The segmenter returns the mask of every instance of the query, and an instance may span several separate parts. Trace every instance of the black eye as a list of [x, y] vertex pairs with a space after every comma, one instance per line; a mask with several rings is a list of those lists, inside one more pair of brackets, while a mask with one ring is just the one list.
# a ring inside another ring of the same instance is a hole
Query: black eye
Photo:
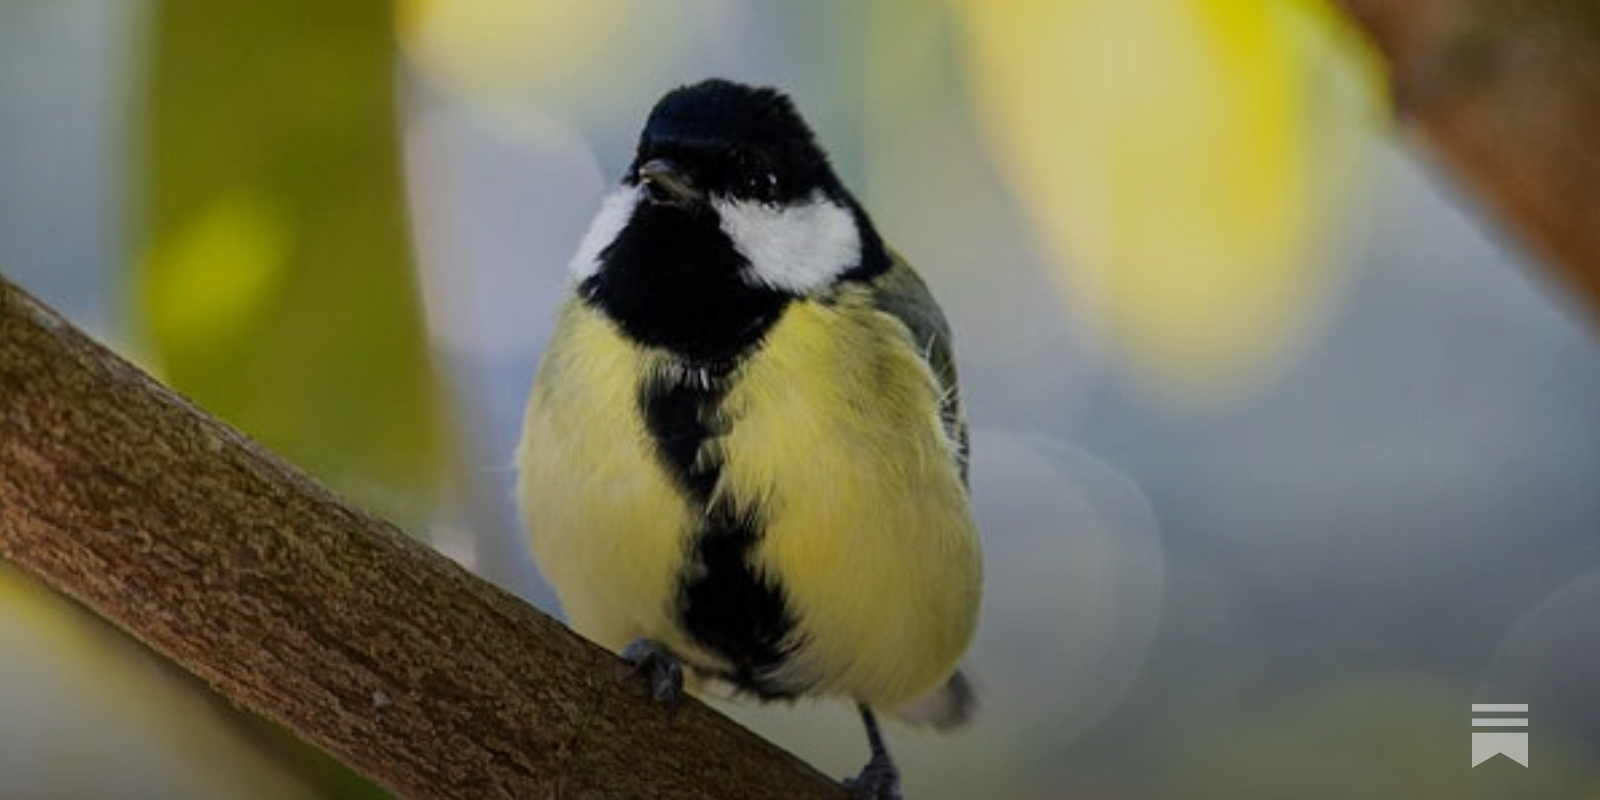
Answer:
[[740, 193], [752, 199], [765, 203], [775, 202], [779, 195], [779, 179], [776, 173], [770, 168], [768, 160], [760, 154], [747, 151], [737, 153], [735, 159]]
[[751, 175], [746, 178], [747, 190], [752, 197], [762, 202], [774, 202], [778, 196], [778, 178], [776, 174], [770, 171], [763, 171]]

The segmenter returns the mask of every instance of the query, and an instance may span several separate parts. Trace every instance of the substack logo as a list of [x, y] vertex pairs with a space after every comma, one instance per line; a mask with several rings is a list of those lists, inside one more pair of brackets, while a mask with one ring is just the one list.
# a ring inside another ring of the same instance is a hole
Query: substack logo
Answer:
[[1527, 704], [1471, 704], [1472, 714], [1507, 714], [1514, 713], [1524, 715], [1519, 717], [1494, 716], [1486, 717], [1474, 716], [1471, 721], [1474, 728], [1522, 728], [1518, 731], [1474, 730], [1471, 735], [1472, 768], [1497, 755], [1505, 755], [1526, 768], [1529, 764]]

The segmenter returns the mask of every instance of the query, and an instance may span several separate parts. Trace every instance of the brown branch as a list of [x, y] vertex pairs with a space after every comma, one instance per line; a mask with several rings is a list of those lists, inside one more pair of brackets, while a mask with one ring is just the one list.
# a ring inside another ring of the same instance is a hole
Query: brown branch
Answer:
[[649, 699], [621, 662], [380, 521], [344, 504], [298, 471], [181, 399], [0, 278], [0, 553], [191, 671], [236, 703], [280, 723], [379, 783], [407, 797], [422, 798], [842, 798], [839, 786], [697, 702], [687, 701], [670, 717]]
[[1590, 0], [1337, 0], [1371, 37], [1387, 61], [1397, 113], [1439, 159], [1549, 265], [1586, 306], [1593, 319], [1600, 320], [1600, 4]]

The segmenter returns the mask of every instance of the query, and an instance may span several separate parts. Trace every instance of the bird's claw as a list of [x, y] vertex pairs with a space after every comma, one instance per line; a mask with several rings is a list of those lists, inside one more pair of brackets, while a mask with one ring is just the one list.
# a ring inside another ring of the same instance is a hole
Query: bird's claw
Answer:
[[856, 777], [847, 779], [842, 784], [849, 791], [853, 800], [903, 800], [900, 785], [898, 771], [892, 763], [873, 758]]
[[632, 641], [622, 652], [620, 656], [631, 664], [635, 673], [645, 675], [648, 681], [652, 698], [670, 710], [675, 709], [683, 694], [684, 675], [681, 661], [668, 649], [657, 641], [642, 638]]

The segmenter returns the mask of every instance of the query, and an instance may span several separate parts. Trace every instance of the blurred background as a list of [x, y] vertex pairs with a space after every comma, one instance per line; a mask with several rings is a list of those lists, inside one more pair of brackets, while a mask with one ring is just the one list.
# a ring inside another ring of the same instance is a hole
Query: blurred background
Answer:
[[[326, 3], [303, 0], [0, 0], [0, 272], [237, 426], [478, 572], [554, 614], [559, 610], [526, 554], [509, 495], [522, 401], [565, 288], [565, 264], [605, 189], [622, 174], [644, 115], [663, 90], [714, 74], [789, 90], [884, 234], [926, 277], [954, 325], [973, 439], [973, 495], [988, 558], [984, 620], [970, 660], [985, 706], [974, 727], [949, 738], [891, 731], [910, 798], [944, 798], [1600, 798], [1600, 358], [1591, 327], [1475, 206], [1391, 130], [1379, 65], [1320, 0], [819, 1], [815, 3], [480, 0]], [[0, 784], [6, 797], [376, 797], [380, 794], [261, 722], [247, 719], [3, 563], [0, 567]], [[766, 709], [721, 707], [834, 775], [854, 774], [867, 752], [849, 708], [823, 703]], [[1530, 703], [1530, 768], [1501, 759], [1468, 769], [1471, 702]]]

